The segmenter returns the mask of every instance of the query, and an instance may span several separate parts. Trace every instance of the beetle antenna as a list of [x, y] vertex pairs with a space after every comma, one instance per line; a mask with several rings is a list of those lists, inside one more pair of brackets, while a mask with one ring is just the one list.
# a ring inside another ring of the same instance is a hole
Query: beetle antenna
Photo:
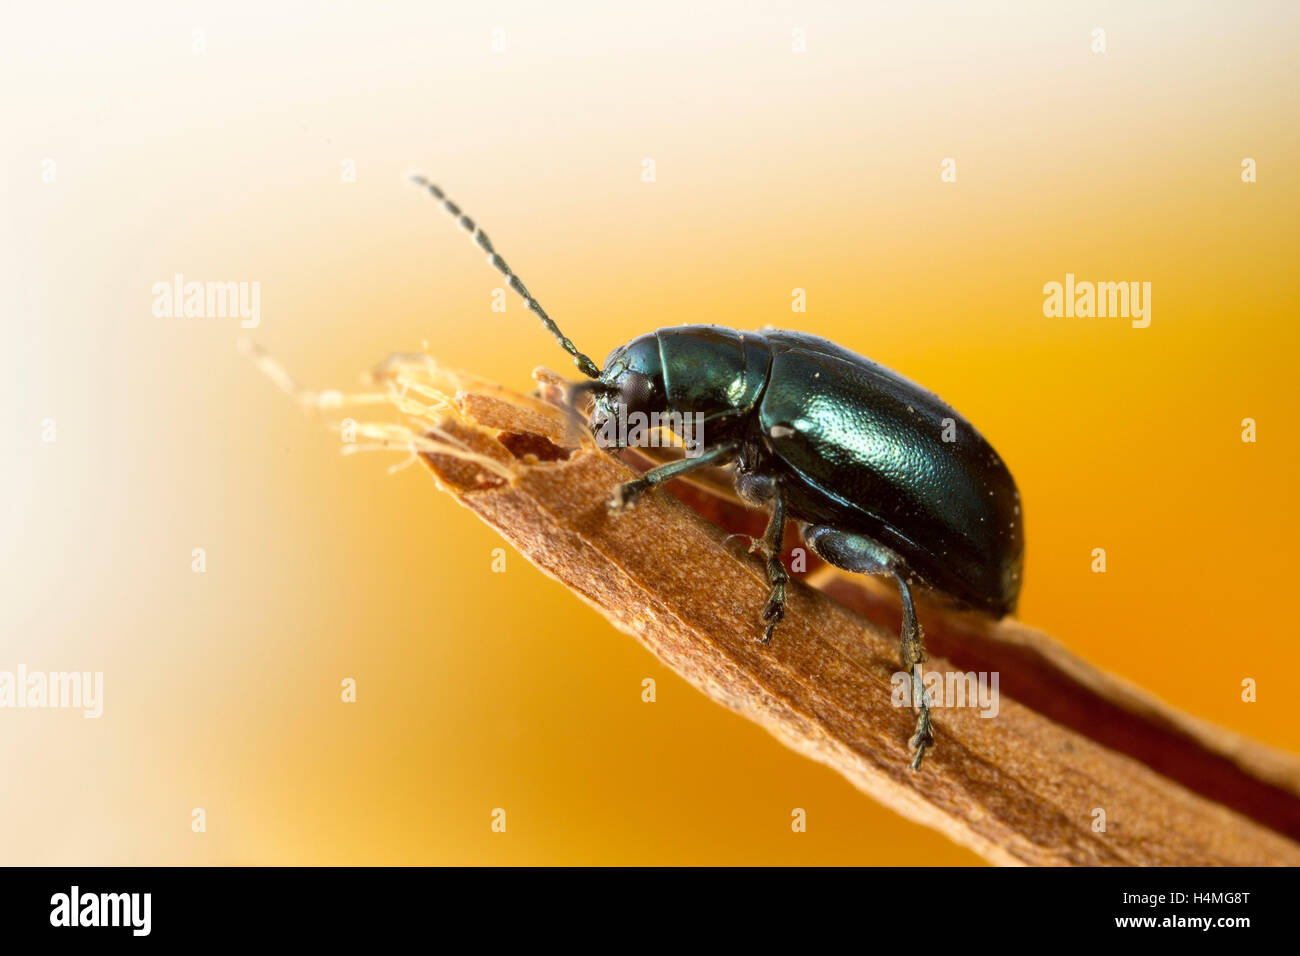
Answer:
[[599, 378], [601, 372], [598, 366], [587, 356], [579, 351], [571, 340], [566, 337], [503, 259], [495, 250], [485, 232], [454, 203], [447, 198], [443, 190], [423, 176], [416, 174], [411, 176], [411, 181], [427, 190], [471, 237], [474, 242], [488, 254], [488, 261], [506, 277], [507, 284], [523, 298], [526, 305], [539, 319], [566, 352], [573, 356], [576, 367], [591, 379]]

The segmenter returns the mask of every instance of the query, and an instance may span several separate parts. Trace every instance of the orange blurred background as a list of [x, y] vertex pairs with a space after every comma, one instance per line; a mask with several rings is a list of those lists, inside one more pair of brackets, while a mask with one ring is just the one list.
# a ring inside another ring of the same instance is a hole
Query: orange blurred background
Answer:
[[[104, 671], [104, 717], [63, 710], [0, 710], [0, 862], [30, 864], [802, 863], [977, 864], [974, 854], [890, 812], [695, 691], [511, 550], [504, 575], [490, 570], [498, 538], [413, 468], [389, 477], [385, 456], [340, 457], [337, 437], [305, 418], [235, 350], [246, 333], [311, 386], [347, 386], [387, 353], [428, 347], [444, 362], [526, 390], [533, 366], [570, 367], [517, 299], [491, 311], [498, 274], [405, 175], [420, 168], [474, 216], [567, 334], [595, 358], [645, 330], [691, 322], [798, 328], [834, 339], [937, 391], [980, 428], [1013, 469], [1027, 510], [1028, 557], [1020, 619], [1189, 712], [1277, 746], [1300, 751], [1300, 703], [1284, 680], [1298, 653], [1285, 603], [1298, 572], [1295, 297], [1300, 13], [1291, 4], [948, 4], [865, 11], [852, 4], [664, 4], [619, 11], [600, 4], [135, 4], [130, 14], [87, 5], [24, 7], [1, 39], [6, 138], [0, 184], [6, 433], [0, 669]], [[1152, 283], [1152, 323], [1043, 317], [1043, 284], [1077, 278]], [[178, 272], [195, 281], [260, 281], [262, 320], [155, 318], [151, 287]], [[808, 832], [791, 833], [791, 808], [807, 810]], [[1108, 572], [1092, 573], [1092, 548], [1106, 548]], [[807, 313], [791, 313], [792, 289], [807, 290]], [[642, 678], [657, 679], [657, 702], [641, 702]], [[357, 703], [340, 702], [343, 679], [356, 679]], [[1258, 183], [1241, 182], [1245, 157], [1257, 160]], [[1245, 417], [1258, 422], [1258, 442], [1240, 440]], [[1240, 700], [1246, 677], [1258, 681], [1258, 702]], [[490, 830], [496, 807], [508, 811], [507, 833]], [[206, 550], [206, 573], [191, 571], [193, 548]], [[206, 810], [206, 832], [191, 831], [192, 809]]]

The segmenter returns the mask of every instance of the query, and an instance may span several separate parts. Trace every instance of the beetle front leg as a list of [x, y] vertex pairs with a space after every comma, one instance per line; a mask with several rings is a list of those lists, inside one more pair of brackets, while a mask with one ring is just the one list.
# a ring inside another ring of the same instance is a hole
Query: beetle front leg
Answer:
[[765, 631], [760, 643], [770, 644], [776, 626], [784, 618], [788, 575], [780, 559], [785, 523], [785, 509], [779, 486], [774, 487], [772, 498], [772, 509], [768, 524], [762, 540], [762, 549], [766, 562], [767, 581], [771, 589], [768, 601], [761, 615], [761, 619], [765, 624]]
[[699, 468], [725, 463], [735, 457], [738, 448], [731, 443], [718, 446], [696, 457], [686, 457], [654, 468], [636, 479], [617, 485], [607, 504], [608, 509], [613, 513], [633, 507], [640, 496], [647, 491], [665, 482]]
[[916, 751], [910, 769], [918, 770], [927, 749], [934, 745], [933, 728], [930, 713], [929, 698], [922, 681], [920, 664], [926, 659], [922, 632], [917, 619], [910, 589], [904, 577], [895, 571], [895, 577], [900, 590], [903, 616], [901, 633], [900, 660], [911, 676], [913, 705], [919, 709], [916, 730], [908, 745]]

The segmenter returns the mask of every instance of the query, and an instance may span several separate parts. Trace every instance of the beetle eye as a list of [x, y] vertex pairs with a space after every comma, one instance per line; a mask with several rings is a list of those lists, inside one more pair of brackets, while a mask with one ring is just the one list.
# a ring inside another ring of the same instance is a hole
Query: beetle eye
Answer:
[[623, 377], [619, 388], [620, 399], [628, 411], [644, 410], [649, 403], [654, 391], [652, 382], [648, 376], [636, 371], [628, 371]]

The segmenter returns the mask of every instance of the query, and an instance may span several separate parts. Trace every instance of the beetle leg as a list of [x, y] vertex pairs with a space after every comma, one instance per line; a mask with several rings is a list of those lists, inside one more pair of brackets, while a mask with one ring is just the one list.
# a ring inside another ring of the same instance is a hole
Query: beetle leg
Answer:
[[780, 559], [782, 545], [784, 538], [785, 508], [778, 484], [773, 490], [771, 515], [762, 540], [762, 549], [766, 562], [767, 579], [771, 589], [769, 598], [760, 618], [766, 624], [761, 643], [770, 644], [775, 627], [784, 617], [785, 609], [787, 573]]
[[634, 506], [637, 500], [644, 492], [665, 482], [699, 468], [725, 463], [735, 457], [738, 448], [734, 443], [721, 444], [697, 457], [684, 457], [652, 469], [636, 479], [617, 485], [606, 505], [611, 512], [620, 511]]
[[925, 660], [923, 635], [917, 619], [910, 589], [904, 577], [895, 570], [894, 575], [900, 590], [903, 614], [900, 649], [900, 656], [903, 666], [910, 672], [912, 685], [912, 701], [919, 711], [915, 734], [908, 743], [916, 752], [910, 767], [914, 770], [919, 769], [926, 750], [934, 745], [933, 729], [930, 715], [929, 698], [922, 681], [920, 664]]
[[902, 626], [900, 636], [900, 661], [910, 675], [913, 705], [918, 711], [916, 730], [908, 745], [916, 751], [910, 767], [918, 770], [926, 750], [935, 746], [929, 698], [922, 681], [921, 663], [926, 659], [922, 631], [918, 622], [910, 588], [903, 574], [898, 556], [865, 535], [843, 531], [827, 525], [805, 527], [804, 537], [810, 548], [830, 564], [848, 571], [867, 574], [891, 574], [897, 582], [902, 600]]

